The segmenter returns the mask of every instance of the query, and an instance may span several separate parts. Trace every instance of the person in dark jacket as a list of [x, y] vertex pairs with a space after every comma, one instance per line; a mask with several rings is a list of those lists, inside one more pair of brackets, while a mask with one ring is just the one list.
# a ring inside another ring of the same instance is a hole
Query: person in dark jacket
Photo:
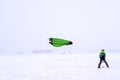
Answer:
[[106, 53], [105, 53], [104, 49], [102, 49], [99, 54], [100, 61], [98, 65], [98, 68], [100, 68], [102, 62], [104, 61], [107, 67], [109, 68], [109, 66], [105, 58], [106, 57]]

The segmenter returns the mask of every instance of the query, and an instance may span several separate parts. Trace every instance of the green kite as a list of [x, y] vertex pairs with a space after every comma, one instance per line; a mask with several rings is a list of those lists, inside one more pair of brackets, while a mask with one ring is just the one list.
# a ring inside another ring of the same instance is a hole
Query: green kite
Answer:
[[72, 45], [73, 43], [71, 41], [63, 39], [57, 38], [49, 38], [49, 43], [55, 47], [59, 47], [67, 45]]

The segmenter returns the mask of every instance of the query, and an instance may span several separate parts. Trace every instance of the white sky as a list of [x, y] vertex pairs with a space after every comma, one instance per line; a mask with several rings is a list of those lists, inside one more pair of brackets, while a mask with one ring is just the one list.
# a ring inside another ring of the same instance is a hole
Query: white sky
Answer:
[[120, 37], [119, 39], [120, 31], [120, 1], [118, 0], [0, 0], [0, 53], [13, 52], [26, 51], [24, 50], [30, 51], [34, 50], [47, 49], [53, 49], [53, 47], [52, 46], [48, 44], [48, 38], [51, 37], [57, 37], [70, 40], [73, 41], [74, 45], [68, 47], [71, 49], [73, 48], [76, 49], [100, 49], [102, 48], [110, 50], [112, 49], [115, 50], [119, 49], [120, 43]]

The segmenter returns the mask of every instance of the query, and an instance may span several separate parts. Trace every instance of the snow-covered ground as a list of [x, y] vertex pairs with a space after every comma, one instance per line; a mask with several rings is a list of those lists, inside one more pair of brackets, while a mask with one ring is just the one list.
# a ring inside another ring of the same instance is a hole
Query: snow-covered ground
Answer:
[[107, 58], [106, 59], [110, 67], [111, 68], [106, 68], [105, 64], [103, 62], [101, 66], [103, 67], [104, 65], [104, 68], [102, 68], [98, 69], [97, 66], [99, 61], [98, 54], [96, 53], [87, 53], [79, 54], [69, 53], [67, 54], [51, 54], [53, 55], [47, 54], [37, 54], [25, 55], [21, 54], [15, 55], [1, 55], [0, 58], [0, 80], [120, 80], [120, 58], [120, 54], [116, 53], [107, 54]]

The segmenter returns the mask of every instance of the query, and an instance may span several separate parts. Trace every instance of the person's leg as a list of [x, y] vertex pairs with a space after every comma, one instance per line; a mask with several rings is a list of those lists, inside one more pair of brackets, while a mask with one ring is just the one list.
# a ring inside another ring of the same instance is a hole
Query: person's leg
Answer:
[[109, 68], [109, 66], [105, 58], [104, 61], [107, 67]]
[[98, 67], [99, 69], [102, 62], [102, 59], [100, 59], [100, 61], [98, 65]]

